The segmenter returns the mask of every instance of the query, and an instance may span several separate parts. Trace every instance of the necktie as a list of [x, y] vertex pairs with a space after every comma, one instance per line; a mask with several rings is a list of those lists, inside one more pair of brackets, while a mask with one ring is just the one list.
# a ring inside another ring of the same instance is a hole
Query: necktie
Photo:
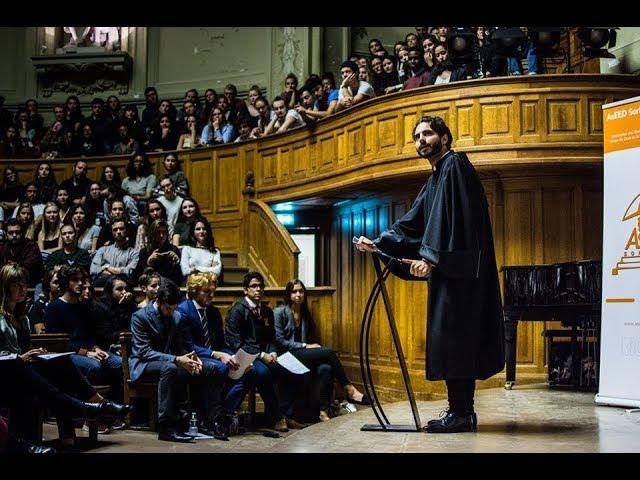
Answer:
[[198, 309], [198, 311], [200, 318], [202, 327], [202, 331], [205, 339], [205, 346], [210, 349], [211, 347], [210, 335], [209, 334], [207, 318], [205, 309]]

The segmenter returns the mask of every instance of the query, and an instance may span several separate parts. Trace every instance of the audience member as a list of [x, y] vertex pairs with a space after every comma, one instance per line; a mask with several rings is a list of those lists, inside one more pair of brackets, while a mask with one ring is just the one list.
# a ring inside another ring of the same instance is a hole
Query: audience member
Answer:
[[77, 246], [77, 235], [75, 227], [71, 224], [65, 224], [60, 228], [61, 232], [61, 236], [62, 248], [55, 250], [47, 257], [45, 265], [45, 270], [51, 270], [58, 265], [62, 265], [77, 266], [85, 270], [89, 269], [91, 263], [91, 259], [88, 251]]
[[209, 222], [205, 219], [201, 217], [192, 222], [189, 229], [189, 244], [181, 247], [181, 267], [183, 276], [187, 276], [195, 272], [213, 272], [219, 277], [222, 271], [221, 255], [219, 250], [216, 248], [214, 239]]
[[138, 279], [138, 284], [141, 291], [145, 298], [137, 305], [137, 309], [143, 308], [154, 302], [157, 296], [157, 292], [161, 282], [161, 276], [151, 268], [146, 268]]
[[170, 175], [166, 175], [160, 179], [160, 187], [163, 191], [163, 195], [158, 197], [158, 199], [165, 207], [167, 214], [167, 221], [174, 229], [178, 217], [183, 200], [183, 197], [176, 194], [174, 183]]
[[[177, 154], [173, 153], [168, 153], [163, 160], [163, 166], [165, 170], [165, 175], [169, 175], [174, 185], [175, 192], [179, 195], [183, 197], [189, 196], [189, 191], [190, 189], [187, 177], [181, 169], [181, 165]], [[154, 196], [159, 196], [163, 194], [163, 188], [158, 184], [153, 193]]]
[[34, 182], [38, 189], [38, 194], [37, 203], [43, 204], [49, 201], [53, 201], [56, 188], [57, 188], [57, 183], [55, 178], [55, 174], [50, 163], [48, 162], [41, 162], [36, 169], [34, 176]]
[[23, 233], [22, 224], [16, 219], [9, 219], [6, 223], [6, 240], [0, 243], [0, 265], [13, 264], [17, 264], [24, 268], [27, 273], [27, 279], [29, 287], [33, 287], [40, 282], [43, 274], [43, 264], [40, 251], [36, 242], [25, 238]]
[[91, 263], [90, 272], [95, 286], [102, 286], [111, 275], [122, 274], [130, 276], [137, 266], [138, 260], [138, 251], [131, 247], [127, 236], [126, 221], [123, 217], [119, 217], [112, 220], [110, 225], [114, 242], [114, 244], [106, 246], [100, 247], [95, 254]]
[[87, 178], [87, 164], [86, 160], [77, 160], [74, 166], [74, 172], [72, 177], [61, 182], [60, 187], [66, 188], [72, 202], [77, 205], [83, 203], [83, 199], [89, 190], [89, 187], [93, 181]]
[[373, 89], [367, 82], [361, 81], [357, 78], [358, 67], [353, 61], [346, 61], [341, 64], [341, 73], [343, 81], [340, 87], [336, 112], [349, 108], [375, 96]]
[[135, 299], [132, 288], [127, 278], [122, 273], [108, 278], [104, 285], [102, 298], [93, 306], [92, 313], [94, 326], [96, 333], [96, 343], [103, 350], [109, 352], [119, 352], [120, 348], [119, 338], [121, 333], [130, 331], [131, 318], [136, 308]]
[[147, 232], [148, 235], [147, 246], [139, 251], [139, 256], [138, 265], [133, 277], [139, 277], [147, 267], [151, 267], [158, 273], [178, 285], [182, 284], [183, 277], [181, 271], [180, 262], [181, 252], [176, 246], [171, 244], [169, 240], [168, 229], [168, 223], [164, 220], [156, 220], [150, 223]]

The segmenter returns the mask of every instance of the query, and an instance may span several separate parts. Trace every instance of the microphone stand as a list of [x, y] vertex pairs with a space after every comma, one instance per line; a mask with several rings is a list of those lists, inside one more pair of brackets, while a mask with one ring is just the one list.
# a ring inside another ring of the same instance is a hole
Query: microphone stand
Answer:
[[[372, 256], [377, 279], [367, 301], [361, 323], [360, 338], [360, 367], [364, 386], [367, 396], [371, 399], [372, 409], [378, 421], [378, 424], [366, 424], [361, 427], [361, 431], [417, 432], [421, 432], [421, 423], [405, 359], [390, 300], [385, 282], [390, 273], [389, 266], [382, 269], [380, 257], [388, 258], [391, 262], [396, 261], [402, 264], [402, 259], [394, 257], [380, 250], [376, 250]], [[377, 301], [381, 293], [383, 301], [403, 377], [413, 416], [415, 425], [399, 424], [391, 424], [388, 419], [379, 400], [375, 387], [371, 370], [369, 350], [370, 330]], [[358, 239], [354, 236], [353, 243], [357, 243]]]

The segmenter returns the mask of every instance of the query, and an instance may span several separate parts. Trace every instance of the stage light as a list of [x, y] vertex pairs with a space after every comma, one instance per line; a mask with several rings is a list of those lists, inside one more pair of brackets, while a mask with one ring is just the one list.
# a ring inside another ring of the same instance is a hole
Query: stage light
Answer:
[[467, 61], [471, 59], [474, 51], [475, 33], [468, 28], [464, 27], [456, 27], [458, 28], [453, 28], [449, 35], [447, 42], [447, 50], [453, 62], [458, 63], [462, 61]]
[[538, 53], [545, 55], [547, 55], [555, 53], [560, 43], [561, 38], [562, 28], [556, 27], [530, 27], [529, 30], [531, 40]]
[[509, 57], [514, 57], [519, 56], [521, 52], [526, 48], [527, 40], [527, 36], [519, 27], [507, 28], [498, 27], [490, 32], [490, 38], [491, 42], [496, 44], [498, 52], [503, 55]]
[[589, 27], [587, 28], [580, 28], [578, 31], [578, 36], [583, 43], [584, 51], [584, 56], [588, 58], [615, 58], [615, 55], [608, 52], [608, 48], [615, 47], [617, 35], [616, 31], [617, 27]]

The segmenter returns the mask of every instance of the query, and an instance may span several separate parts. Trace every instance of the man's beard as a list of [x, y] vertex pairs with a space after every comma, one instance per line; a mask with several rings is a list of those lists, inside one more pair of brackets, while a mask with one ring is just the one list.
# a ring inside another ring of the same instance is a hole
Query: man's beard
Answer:
[[437, 155], [441, 152], [442, 148], [442, 141], [440, 137], [435, 144], [431, 145], [427, 144], [424, 149], [418, 151], [419, 156], [423, 158], [429, 159]]

